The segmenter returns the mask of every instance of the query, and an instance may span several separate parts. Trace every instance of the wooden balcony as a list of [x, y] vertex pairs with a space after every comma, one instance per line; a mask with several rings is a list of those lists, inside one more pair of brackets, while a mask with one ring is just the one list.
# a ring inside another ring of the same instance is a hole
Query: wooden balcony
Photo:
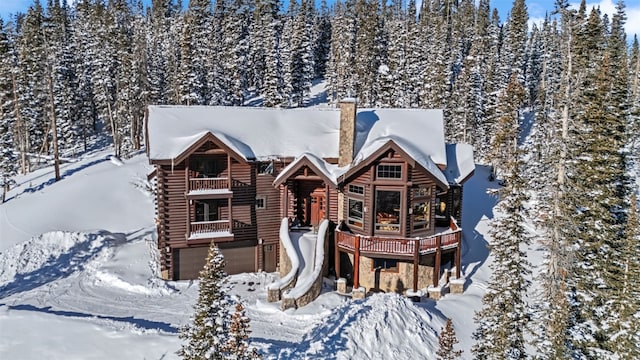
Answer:
[[448, 232], [418, 239], [412, 238], [397, 238], [374, 236], [366, 236], [340, 231], [336, 231], [336, 241], [339, 249], [349, 252], [355, 252], [357, 243], [359, 253], [389, 257], [407, 258], [413, 258], [416, 254], [423, 255], [434, 253], [439, 249], [444, 250], [458, 247], [461, 239], [461, 229], [455, 229]]
[[217, 177], [215, 178], [191, 178], [189, 181], [189, 190], [192, 191], [221, 190], [229, 190], [229, 181], [227, 177]]
[[226, 237], [232, 236], [229, 220], [219, 220], [215, 221], [208, 221], [190, 222], [190, 235], [188, 240], [196, 240], [198, 239]]
[[218, 177], [214, 178], [189, 178], [189, 187], [187, 190], [187, 196], [194, 199], [201, 198], [230, 197], [234, 193], [231, 191], [229, 179], [226, 177]]

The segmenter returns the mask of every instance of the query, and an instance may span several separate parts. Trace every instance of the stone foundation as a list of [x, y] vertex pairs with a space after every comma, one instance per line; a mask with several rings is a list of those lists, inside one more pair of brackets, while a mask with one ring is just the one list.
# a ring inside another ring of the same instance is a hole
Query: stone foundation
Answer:
[[464, 286], [466, 279], [464, 278], [460, 278], [458, 279], [451, 279], [449, 283], [449, 287], [451, 295], [452, 294], [462, 294], [464, 290]]
[[[397, 270], [377, 270], [373, 268], [374, 259], [362, 256], [360, 258], [359, 285], [369, 290], [376, 290], [386, 292], [394, 292], [402, 294], [407, 290], [413, 290], [413, 268], [414, 266], [412, 262], [398, 262], [398, 266]], [[424, 265], [418, 265], [418, 289], [424, 289], [432, 284], [433, 267]], [[351, 259], [353, 259], [351, 254], [349, 254]]]
[[345, 278], [339, 278], [339, 279], [335, 281], [336, 285], [336, 289], [338, 293], [345, 294], [347, 293], [347, 282]]
[[438, 300], [442, 297], [442, 289], [441, 287], [437, 287], [429, 286], [427, 290], [428, 290], [429, 299]]
[[352, 298], [355, 299], [364, 299], [366, 295], [366, 289], [363, 287], [359, 287], [361, 288], [353, 289], [352, 294]]

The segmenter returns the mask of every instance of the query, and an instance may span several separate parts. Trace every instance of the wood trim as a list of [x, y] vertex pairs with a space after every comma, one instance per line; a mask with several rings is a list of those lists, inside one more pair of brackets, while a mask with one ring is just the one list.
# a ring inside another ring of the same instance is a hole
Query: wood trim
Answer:
[[[228, 155], [231, 156], [239, 162], [246, 163], [247, 161], [244, 157], [233, 150], [222, 141], [210, 132], [208, 132], [199, 139], [194, 142], [185, 150], [180, 154], [173, 159], [173, 163], [180, 163], [186, 158], [194, 152], [208, 141], [212, 141], [216, 145], [225, 150]], [[171, 161], [171, 159], [168, 160]]]
[[290, 167], [285, 171], [280, 174], [277, 179], [273, 182], [274, 187], [286, 182], [288, 180], [295, 174], [295, 172], [304, 167], [311, 169], [316, 175], [314, 176], [307, 175], [306, 171], [304, 176], [297, 176], [293, 178], [296, 180], [321, 180], [325, 182], [325, 184], [337, 185], [333, 180], [329, 178], [319, 169], [304, 155], [297, 163]]
[[400, 156], [404, 158], [405, 162], [412, 166], [415, 166], [415, 160], [410, 156], [403, 150], [392, 140], [389, 140], [377, 150], [368, 157], [355, 166], [349, 169], [343, 176], [343, 183], [353, 175], [364, 168], [373, 164], [377, 160], [381, 158], [385, 155], [387, 151], [392, 150], [400, 154]]

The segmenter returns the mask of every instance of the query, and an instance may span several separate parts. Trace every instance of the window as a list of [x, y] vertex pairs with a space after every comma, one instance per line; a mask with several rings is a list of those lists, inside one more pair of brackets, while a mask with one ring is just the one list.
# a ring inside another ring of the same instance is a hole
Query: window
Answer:
[[413, 189], [413, 201], [411, 209], [413, 224], [413, 230], [424, 230], [430, 228], [431, 218], [431, 186], [423, 185], [419, 185], [418, 187]]
[[389, 271], [398, 271], [398, 261], [394, 259], [388, 259], [374, 258], [373, 260], [373, 264], [374, 270], [379, 269]]
[[348, 201], [348, 224], [356, 226], [362, 228], [363, 226], [363, 201], [361, 200], [349, 198]]
[[190, 166], [191, 169], [197, 172], [198, 177], [210, 178], [217, 177], [222, 170], [219, 165], [218, 161], [216, 159], [208, 157], [195, 157], [191, 159]]
[[390, 179], [402, 179], [402, 165], [385, 165], [381, 164], [377, 166], [377, 178]]
[[430, 229], [430, 218], [431, 214], [430, 199], [425, 201], [414, 201], [412, 208], [413, 224], [413, 229], [417, 230]]
[[274, 165], [273, 161], [268, 161], [270, 162], [259, 162], [258, 165], [258, 174], [266, 174], [273, 175]]
[[220, 213], [219, 209], [221, 206], [220, 200], [196, 200], [195, 205], [195, 221], [198, 222], [209, 221], [213, 221], [220, 220]]
[[364, 193], [364, 186], [356, 185], [349, 185], [348, 192], [354, 194], [358, 194], [363, 195]]
[[256, 196], [255, 201], [255, 208], [258, 209], [265, 209], [266, 207], [266, 197], [264, 196]]
[[400, 191], [376, 190], [376, 197], [375, 201], [376, 205], [376, 230], [392, 232], [400, 232], [400, 223], [401, 193]]

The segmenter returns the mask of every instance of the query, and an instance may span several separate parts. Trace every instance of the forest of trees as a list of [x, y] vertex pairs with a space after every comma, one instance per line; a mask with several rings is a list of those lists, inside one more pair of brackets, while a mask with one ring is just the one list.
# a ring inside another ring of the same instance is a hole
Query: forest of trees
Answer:
[[[570, 8], [567, 0], [558, 0], [544, 22], [530, 27], [525, 0], [515, 0], [507, 19], [500, 19], [488, 0], [424, 0], [418, 9], [415, 0], [338, 0], [330, 5], [309, 0], [291, 1], [285, 9], [279, 0], [179, 0], [153, 0], [148, 8], [139, 0], [79, 0], [72, 6], [61, 0], [49, 0], [43, 5], [36, 0], [27, 12], [0, 24], [0, 184], [9, 183], [13, 175], [31, 171], [38, 160], [79, 155], [101, 138], [112, 142], [116, 156], [126, 156], [142, 147], [145, 110], [149, 104], [253, 105], [246, 101], [259, 96], [264, 107], [304, 107], [313, 80], [325, 79], [331, 102], [354, 95], [362, 107], [443, 108], [447, 141], [472, 143], [479, 163], [490, 164], [505, 186], [501, 190], [500, 215], [493, 221], [494, 276], [489, 283], [484, 309], [477, 314], [475, 357], [483, 359], [527, 358], [564, 359], [640, 358], [640, 232], [636, 208], [640, 62], [638, 39], [627, 39], [625, 4], [620, 0], [612, 17], [587, 7], [584, 0], [578, 9]], [[523, 248], [533, 242], [542, 244], [547, 255], [534, 287], [529, 286], [532, 271]], [[522, 226], [525, 220], [536, 226], [535, 235]]]

